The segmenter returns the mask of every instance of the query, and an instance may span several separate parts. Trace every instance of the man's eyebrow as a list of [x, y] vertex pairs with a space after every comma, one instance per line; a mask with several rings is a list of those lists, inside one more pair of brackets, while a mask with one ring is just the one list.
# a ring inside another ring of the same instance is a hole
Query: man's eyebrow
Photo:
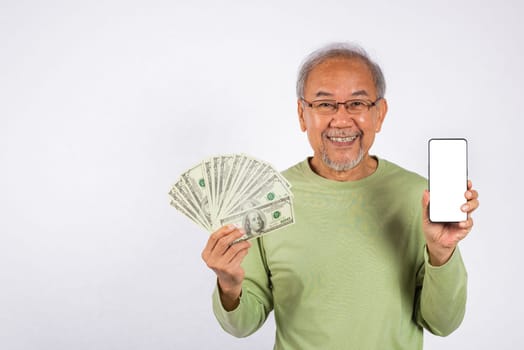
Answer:
[[331, 93], [320, 90], [316, 93], [315, 97], [330, 97], [334, 95]]
[[[316, 93], [315, 97], [332, 97], [333, 95], [332, 93], [320, 90]], [[366, 90], [357, 90], [350, 95], [355, 96], [369, 96], [369, 95]]]
[[366, 90], [359, 90], [354, 92], [353, 91], [352, 96], [369, 96], [369, 95]]

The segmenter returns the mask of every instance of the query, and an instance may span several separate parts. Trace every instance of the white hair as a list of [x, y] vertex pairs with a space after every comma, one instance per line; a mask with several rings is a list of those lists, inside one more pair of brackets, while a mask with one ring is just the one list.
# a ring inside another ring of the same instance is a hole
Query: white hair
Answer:
[[338, 42], [340, 43], [332, 43], [318, 49], [308, 55], [301, 65], [298, 74], [296, 85], [296, 90], [297, 98], [303, 98], [305, 84], [309, 74], [316, 66], [328, 59], [339, 57], [353, 59], [360, 59], [367, 65], [371, 72], [377, 94], [377, 98], [384, 97], [386, 88], [385, 80], [381, 69], [378, 64], [371, 60], [365, 50], [360, 46], [350, 43]]

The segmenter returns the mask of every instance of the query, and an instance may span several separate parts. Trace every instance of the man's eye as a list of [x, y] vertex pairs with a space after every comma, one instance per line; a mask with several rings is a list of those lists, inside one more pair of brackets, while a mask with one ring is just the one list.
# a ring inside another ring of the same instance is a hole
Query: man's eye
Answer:
[[352, 108], [360, 108], [365, 106], [366, 105], [363, 101], [359, 100], [349, 101], [349, 107]]
[[335, 104], [331, 102], [321, 102], [317, 103], [317, 108], [328, 109], [330, 109], [335, 108]]

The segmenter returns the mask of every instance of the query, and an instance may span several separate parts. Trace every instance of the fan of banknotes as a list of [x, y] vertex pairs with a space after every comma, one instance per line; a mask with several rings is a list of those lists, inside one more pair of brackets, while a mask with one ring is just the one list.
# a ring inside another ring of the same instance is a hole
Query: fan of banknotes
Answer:
[[206, 159], [182, 174], [178, 180], [172, 187], [169, 193], [172, 206], [207, 231], [212, 232], [227, 224], [233, 224], [244, 229], [246, 233], [240, 240], [250, 239], [265, 234], [294, 223], [294, 216], [292, 199], [291, 186], [285, 178], [268, 163], [243, 154], [217, 156]]

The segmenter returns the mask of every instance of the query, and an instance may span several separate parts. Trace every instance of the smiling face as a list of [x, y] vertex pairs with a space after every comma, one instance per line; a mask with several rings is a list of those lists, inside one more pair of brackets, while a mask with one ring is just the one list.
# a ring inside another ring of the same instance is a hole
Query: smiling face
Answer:
[[[309, 141], [314, 153], [311, 165], [314, 171], [325, 178], [342, 181], [355, 180], [368, 176], [375, 171], [377, 164], [376, 160], [369, 156], [369, 151], [374, 141], [376, 133], [380, 131], [387, 109], [387, 103], [384, 99], [380, 99], [375, 106], [359, 114], [349, 114], [343, 105], [339, 105], [338, 111], [329, 115], [321, 115], [302, 101], [298, 99], [298, 111], [301, 130], [307, 132]], [[373, 102], [378, 98], [370, 69], [359, 59], [337, 58], [329, 58], [312, 69], [305, 83], [304, 92], [304, 99], [310, 102], [318, 100], [334, 100], [342, 102], [352, 99], [359, 99]]]

